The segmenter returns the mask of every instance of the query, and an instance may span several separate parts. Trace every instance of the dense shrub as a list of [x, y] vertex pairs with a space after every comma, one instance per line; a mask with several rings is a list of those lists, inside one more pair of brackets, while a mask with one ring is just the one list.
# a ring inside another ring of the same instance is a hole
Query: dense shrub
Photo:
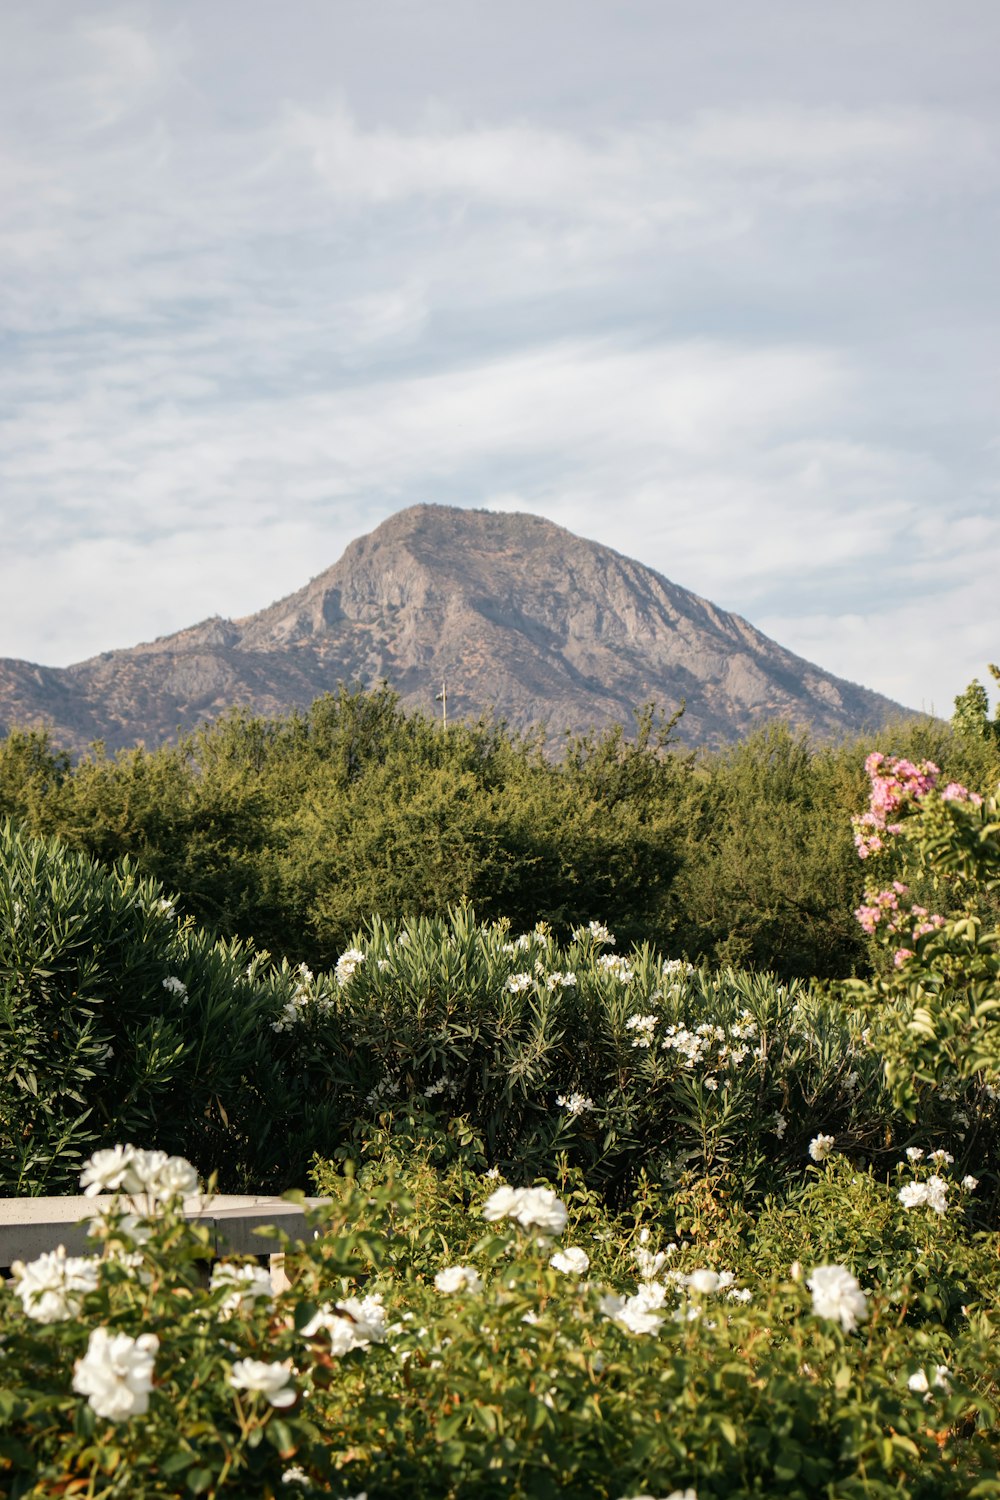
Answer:
[[[275, 1298], [257, 1267], [222, 1264], [208, 1278], [206, 1232], [180, 1219], [178, 1194], [191, 1186], [185, 1163], [132, 1152], [98, 1156], [83, 1181], [133, 1192], [97, 1219], [99, 1259], [46, 1257], [17, 1270], [13, 1287], [0, 1292], [2, 1359], [12, 1378], [0, 1397], [0, 1476], [12, 1500], [80, 1493], [109, 1497], [330, 1495], [455, 1500], [525, 1497], [611, 1500], [649, 1494], [732, 1500], [754, 1497], [983, 1497], [999, 1493], [993, 1321], [1000, 1281], [997, 1256], [971, 1236], [960, 1209], [906, 1208], [897, 1190], [834, 1159], [784, 1211], [734, 1225], [720, 1212], [721, 1233], [677, 1236], [671, 1196], [640, 1195], [624, 1217], [611, 1217], [579, 1183], [513, 1188], [474, 1169], [475, 1146], [453, 1146], [436, 1167], [434, 1139], [413, 1150], [398, 1177], [386, 1155], [357, 1181], [324, 1168], [329, 1204], [311, 1217], [319, 1236], [287, 1246], [291, 1288]], [[881, 1259], [867, 1255], [872, 1217], [883, 1233]]]
[[106, 756], [99, 746], [75, 767], [38, 732], [14, 733], [0, 743], [0, 810], [33, 836], [55, 836], [107, 863], [128, 854], [140, 872], [159, 878], [183, 911], [222, 936], [239, 937], [316, 969], [327, 967], [375, 912], [387, 919], [441, 915], [464, 898], [486, 919], [509, 918], [518, 931], [545, 919], [561, 940], [593, 917], [611, 924], [623, 946], [644, 940], [699, 961], [772, 971], [787, 979], [865, 973], [872, 954], [849, 914], [861, 898], [862, 873], [850, 849], [849, 820], [862, 795], [864, 755], [873, 748], [939, 762], [950, 776], [985, 793], [1000, 773], [997, 741], [925, 721], [896, 726], [862, 745], [821, 746], [776, 724], [731, 749], [697, 757], [676, 750], [674, 723], [643, 710], [628, 738], [622, 729], [556, 743], [511, 735], [498, 723], [441, 727], [401, 709], [393, 693], [339, 690], [300, 715], [268, 721], [237, 710], [173, 746]]

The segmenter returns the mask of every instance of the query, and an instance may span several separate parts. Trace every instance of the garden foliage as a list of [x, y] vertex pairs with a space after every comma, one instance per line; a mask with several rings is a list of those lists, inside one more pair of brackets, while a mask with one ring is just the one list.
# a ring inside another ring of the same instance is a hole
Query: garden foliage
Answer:
[[[187, 749], [68, 767], [35, 736], [11, 737], [0, 757], [0, 786], [17, 821], [0, 828], [0, 1150], [5, 1192], [106, 1191], [92, 1256], [42, 1255], [0, 1291], [0, 1486], [16, 1500], [40, 1497], [295, 1496], [637, 1500], [990, 1497], [1000, 1495], [996, 1376], [1000, 1062], [1000, 809], [988, 794], [993, 736], [917, 727], [900, 754], [870, 751], [866, 812], [861, 767], [778, 731], [703, 763], [673, 761], [653, 732], [631, 750], [618, 737], [576, 745], [556, 768], [485, 727], [451, 738], [401, 717], [391, 698], [343, 697], [278, 727], [239, 718]], [[277, 1295], [256, 1263], [211, 1265], [205, 1233], [181, 1214], [201, 1175], [224, 1187], [304, 1187], [308, 1160], [324, 1204], [285, 1259], [291, 1287]], [[331, 945], [358, 894], [384, 881], [396, 908], [359, 920], [323, 966], [272, 959], [230, 926], [239, 904]], [[465, 890], [486, 869], [518, 893], [517, 920], [452, 899], [454, 866]], [[857, 972], [830, 985], [759, 967], [776, 933], [801, 964], [823, 951], [825, 973]], [[567, 822], [568, 843], [529, 842], [516, 798]], [[181, 906], [150, 871], [166, 857], [191, 864]], [[646, 894], [620, 932], [607, 914], [627, 898], [635, 851]], [[506, 829], [481, 819], [487, 764]], [[427, 882], [409, 906], [405, 873], [429, 849]], [[835, 917], [820, 902], [824, 869], [842, 870]], [[191, 848], [174, 845], [169, 817], [186, 806]], [[559, 904], [531, 906], [535, 882], [555, 881]], [[357, 787], [390, 815], [365, 821]], [[68, 829], [81, 850], [30, 831]], [[335, 874], [345, 841], [360, 873]], [[687, 931], [730, 962], [708, 965]], [[194, 921], [197, 904], [214, 904], [213, 930]], [[290, 852], [315, 858], [296, 875]], [[688, 891], [694, 916], [670, 905]]]

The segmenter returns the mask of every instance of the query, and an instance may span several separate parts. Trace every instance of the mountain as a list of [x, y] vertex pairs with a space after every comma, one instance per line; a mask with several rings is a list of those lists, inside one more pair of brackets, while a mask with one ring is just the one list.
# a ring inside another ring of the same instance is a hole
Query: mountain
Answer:
[[307, 704], [339, 683], [388, 681], [406, 705], [436, 713], [435, 696], [447, 683], [449, 717], [475, 716], [491, 708], [518, 729], [544, 720], [553, 734], [631, 721], [631, 708], [653, 699], [668, 712], [686, 701], [679, 737], [692, 745], [730, 742], [767, 718], [780, 717], [825, 737], [841, 737], [876, 726], [906, 711], [883, 696], [837, 678], [782, 648], [738, 616], [725, 612], [634, 560], [535, 516], [423, 505], [403, 510], [348, 546], [340, 561], [292, 595], [243, 620], [211, 619], [169, 636], [59, 669], [0, 659], [0, 729], [49, 725], [56, 743], [77, 751], [99, 737], [112, 749], [141, 741], [153, 746], [240, 703], [270, 717]]

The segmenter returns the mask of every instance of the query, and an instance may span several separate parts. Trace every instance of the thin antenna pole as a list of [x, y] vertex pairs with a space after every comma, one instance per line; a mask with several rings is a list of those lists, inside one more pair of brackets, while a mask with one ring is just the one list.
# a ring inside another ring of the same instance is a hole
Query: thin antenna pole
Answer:
[[442, 717], [443, 731], [447, 733], [447, 687], [446, 682], [442, 682], [442, 688], [440, 693], [436, 697], [436, 701], [442, 702]]

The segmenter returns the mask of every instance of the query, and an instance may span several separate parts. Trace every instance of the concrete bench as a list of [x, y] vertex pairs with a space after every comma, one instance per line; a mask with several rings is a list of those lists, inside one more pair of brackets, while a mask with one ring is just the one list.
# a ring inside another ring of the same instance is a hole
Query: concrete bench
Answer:
[[[113, 1205], [112, 1196], [68, 1196], [0, 1199], [0, 1268], [6, 1275], [14, 1261], [30, 1261], [62, 1244], [70, 1255], [94, 1253], [97, 1243], [88, 1236], [86, 1221]], [[214, 1257], [220, 1259], [230, 1255], [248, 1255], [269, 1260], [276, 1292], [285, 1284], [280, 1241], [253, 1233], [258, 1228], [274, 1224], [294, 1239], [306, 1237], [306, 1219], [301, 1207], [269, 1196], [222, 1195], [207, 1198], [197, 1195], [184, 1200], [185, 1218], [209, 1226]], [[324, 1200], [308, 1199], [309, 1206], [315, 1206]]]

